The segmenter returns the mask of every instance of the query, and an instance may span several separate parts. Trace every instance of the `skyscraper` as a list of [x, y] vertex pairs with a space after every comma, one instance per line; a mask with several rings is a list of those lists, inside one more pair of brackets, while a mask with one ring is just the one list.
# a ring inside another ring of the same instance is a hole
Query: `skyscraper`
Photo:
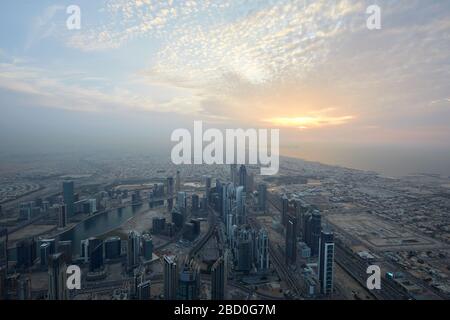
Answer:
[[247, 173], [245, 165], [241, 165], [239, 171], [239, 186], [243, 186], [244, 187], [244, 191], [246, 191], [247, 181]]
[[237, 258], [237, 270], [242, 271], [247, 273], [251, 270], [253, 262], [253, 234], [249, 228], [240, 227], [237, 230], [236, 249], [235, 247], [236, 252], [235, 255]]
[[134, 269], [139, 263], [140, 243], [140, 234], [133, 230], [128, 233], [127, 252], [127, 262], [128, 270], [130, 271]]
[[67, 287], [66, 282], [67, 278], [66, 273], [66, 264], [62, 253], [55, 253], [57, 254], [50, 255], [48, 261], [49, 261], [48, 278], [48, 300], [66, 300], [68, 297]]
[[4, 266], [0, 266], [0, 300], [6, 300], [7, 298], [7, 276], [6, 267]]
[[63, 184], [63, 200], [66, 207], [67, 217], [72, 217], [74, 213], [74, 182], [72, 181], [64, 181]]
[[289, 207], [289, 201], [286, 195], [283, 195], [282, 198], [282, 224], [285, 226], [287, 222]]
[[321, 289], [321, 293], [327, 295], [331, 294], [333, 290], [334, 272], [334, 237], [332, 231], [322, 231], [320, 236], [319, 257], [318, 263], [319, 267], [319, 277]]
[[178, 192], [177, 195], [177, 207], [183, 214], [183, 216], [186, 212], [187, 204], [187, 197], [186, 192]]
[[297, 242], [296, 227], [296, 221], [295, 217], [290, 217], [287, 222], [286, 231], [285, 247], [286, 253], [286, 263], [288, 264], [292, 264], [296, 262], [296, 246]]
[[150, 234], [146, 233], [142, 235], [142, 255], [146, 261], [148, 261], [152, 260], [153, 248], [153, 240]]
[[177, 193], [181, 191], [181, 181], [180, 172], [181, 171], [177, 170], [176, 175], [176, 190], [175, 190]]
[[206, 198], [208, 199], [208, 203], [210, 200], [210, 195], [212, 180], [211, 176], [206, 176], [205, 179], [205, 192]]
[[241, 225], [246, 223], [246, 212], [245, 201], [246, 199], [245, 190], [243, 186], [239, 186], [236, 190], [236, 217], [237, 225]]
[[34, 240], [30, 238], [31, 239], [25, 239], [20, 241], [16, 244], [17, 260], [17, 267], [22, 268], [28, 268], [32, 266], [33, 265], [36, 258], [36, 244]]
[[110, 260], [119, 258], [121, 254], [121, 240], [119, 237], [115, 236], [116, 237], [111, 237], [105, 240], [104, 244], [105, 248], [105, 258]]
[[70, 240], [66, 240], [68, 241], [59, 241], [58, 244], [58, 249], [57, 251], [64, 254], [64, 257], [66, 264], [71, 264], [72, 260], [72, 241]]
[[32, 299], [31, 288], [31, 281], [30, 277], [26, 276], [22, 276], [19, 278], [17, 292], [18, 290], [18, 299], [21, 300], [30, 300]]
[[103, 251], [103, 241], [99, 240], [101, 241], [95, 245], [92, 250], [88, 250], [90, 251], [89, 262], [89, 271], [92, 272], [96, 272], [102, 270], [104, 265]]
[[238, 181], [237, 177], [238, 175], [237, 169], [237, 165], [235, 164], [231, 164], [230, 167], [230, 179], [234, 186], [236, 186]]
[[226, 297], [226, 293], [227, 271], [227, 259], [226, 254], [220, 257], [216, 261], [211, 268], [211, 300], [224, 300]]
[[192, 202], [191, 200], [192, 213], [197, 213], [199, 209], [199, 196], [197, 194], [193, 194], [191, 198]]
[[169, 196], [173, 196], [174, 192], [174, 184], [173, 177], [171, 176], [169, 177], [167, 177], [167, 195]]
[[150, 300], [151, 296], [151, 281], [149, 280], [142, 282], [137, 286], [137, 298], [140, 300]]
[[319, 244], [321, 233], [321, 216], [319, 211], [315, 210], [312, 214], [311, 219], [311, 236], [310, 240], [308, 244], [310, 246], [311, 250], [311, 255], [313, 256], [317, 256], [319, 252]]
[[267, 189], [267, 188], [265, 184], [259, 184], [258, 187], [258, 209], [263, 212], [267, 211], [266, 210]]
[[6, 270], [8, 262], [8, 256], [7, 252], [8, 242], [8, 229], [3, 227], [0, 227], [0, 268], [3, 266], [5, 266], [5, 270]]
[[262, 271], [263, 272], [268, 270], [269, 268], [269, 240], [267, 230], [263, 229], [261, 229], [258, 234], [257, 243], [257, 267], [258, 271]]
[[185, 262], [183, 268], [179, 274], [177, 292], [177, 299], [182, 300], [198, 300], [200, 293], [200, 268], [198, 264], [193, 260]]
[[175, 256], [164, 256], [164, 298], [167, 300], [176, 300], [177, 290], [178, 278], [176, 258]]
[[61, 228], [65, 228], [67, 224], [67, 209], [66, 205], [62, 205], [59, 207], [58, 216], [58, 227]]

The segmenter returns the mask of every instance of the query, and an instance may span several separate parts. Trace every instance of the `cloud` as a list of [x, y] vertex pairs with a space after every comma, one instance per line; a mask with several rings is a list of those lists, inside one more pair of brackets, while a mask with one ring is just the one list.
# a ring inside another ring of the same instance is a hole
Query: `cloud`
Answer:
[[66, 74], [56, 74], [52, 71], [35, 67], [22, 63], [0, 63], [0, 88], [16, 93], [27, 98], [29, 105], [50, 108], [55, 108], [87, 112], [111, 112], [127, 110], [128, 111], [151, 110], [156, 107], [154, 102], [148, 96], [138, 95], [118, 86], [107, 92], [102, 91], [91, 86], [86, 86], [71, 84], [70, 81], [65, 81]]
[[25, 50], [29, 49], [35, 44], [45, 39], [54, 35], [60, 25], [58, 23], [55, 19], [55, 16], [61, 11], [65, 10], [65, 7], [60, 5], [53, 5], [46, 8], [43, 13], [34, 19], [30, 28], [25, 45]]
[[[301, 132], [324, 131], [335, 137], [337, 130], [349, 129], [348, 136], [352, 138], [351, 130], [375, 127], [390, 133], [396, 130], [395, 125], [415, 127], [420, 127], [427, 114], [438, 115], [438, 105], [446, 106], [450, 79], [450, 25], [449, 20], [450, 4], [437, 1], [382, 2], [382, 30], [371, 31], [367, 30], [365, 9], [373, 1], [341, 0], [330, 4], [329, 0], [315, 1], [256, 1], [238, 0], [174, 1], [158, 2], [143, 0], [108, 0], [95, 20], [82, 20], [89, 26], [60, 38], [70, 48], [78, 48], [80, 55], [94, 51], [96, 57], [115, 55], [115, 49], [121, 48], [130, 61], [134, 62], [135, 50], [148, 50], [148, 59], [139, 71], [121, 66], [121, 80], [112, 83], [105, 88], [97, 89], [93, 86], [109, 76], [93, 74], [80, 75], [77, 86], [68, 82], [59, 74], [52, 74], [44, 70], [35, 70], [45, 81], [41, 84], [25, 72], [33, 71], [16, 69], [16, 77], [1, 76], [2, 86], [32, 94], [33, 90], [50, 95], [52, 105], [69, 105], [84, 109], [108, 110], [108, 105], [131, 110], [158, 110], [185, 115], [189, 114], [200, 119], [244, 125], [277, 125], [291, 127], [308, 127]], [[58, 88], [69, 97], [66, 104], [61, 97], [56, 99]], [[81, 96], [79, 106], [76, 102], [77, 95]]]

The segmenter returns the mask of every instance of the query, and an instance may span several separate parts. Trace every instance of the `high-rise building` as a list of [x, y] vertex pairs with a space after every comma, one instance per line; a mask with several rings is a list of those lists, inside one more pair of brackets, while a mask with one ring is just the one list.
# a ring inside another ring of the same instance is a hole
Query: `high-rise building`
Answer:
[[205, 179], [205, 192], [206, 198], [208, 199], [208, 203], [210, 200], [210, 194], [211, 190], [212, 178], [210, 176], [206, 176]]
[[150, 300], [151, 298], [151, 281], [149, 280], [142, 282], [137, 286], [137, 298], [140, 300]]
[[17, 295], [19, 300], [30, 300], [32, 299], [31, 290], [31, 281], [30, 277], [26, 276], [21, 276], [18, 281]]
[[181, 179], [180, 172], [181, 171], [177, 170], [176, 175], [176, 190], [175, 190], [177, 193], [181, 191]]
[[193, 194], [191, 200], [192, 198], [192, 213], [197, 213], [199, 209], [199, 196], [197, 194]]
[[289, 264], [294, 264], [296, 261], [296, 255], [297, 251], [296, 246], [297, 242], [296, 225], [296, 221], [295, 217], [289, 217], [287, 222], [286, 229], [285, 249], [286, 251], [286, 263]]
[[187, 202], [187, 196], [186, 192], [178, 192], [177, 195], [177, 207], [181, 212], [184, 216], [186, 214]]
[[216, 261], [211, 268], [211, 300], [226, 300], [226, 292], [227, 274], [228, 276], [227, 269], [228, 260], [226, 252], [225, 255], [220, 257]]
[[319, 277], [321, 289], [321, 293], [327, 295], [332, 294], [333, 290], [334, 272], [334, 237], [332, 231], [322, 231], [320, 236], [319, 257], [318, 263], [319, 267]]
[[254, 172], [249, 172], [247, 176], [247, 190], [248, 188], [247, 192], [249, 193], [254, 191]]
[[39, 244], [48, 243], [50, 245], [50, 249], [49, 253], [51, 254], [55, 254], [57, 251], [57, 246], [56, 239], [52, 238], [48, 238], [46, 239], [39, 239]]
[[246, 209], [245, 205], [246, 197], [245, 190], [243, 186], [240, 186], [236, 188], [236, 216], [237, 224], [238, 226], [246, 223]]
[[154, 217], [152, 220], [152, 233], [155, 234], [159, 234], [163, 232], [165, 228], [166, 224], [166, 219], [162, 217]]
[[66, 205], [62, 205], [59, 207], [58, 218], [58, 228], [65, 228], [67, 224], [67, 212]]
[[72, 241], [70, 240], [66, 240], [68, 241], [59, 241], [58, 244], [58, 249], [57, 251], [64, 254], [64, 258], [67, 265], [71, 264], [72, 260]]
[[74, 182], [72, 181], [64, 181], [63, 184], [63, 200], [66, 207], [67, 216], [71, 218], [74, 214]]
[[20, 241], [16, 244], [17, 260], [17, 267], [20, 268], [27, 268], [32, 267], [36, 258], [36, 244], [34, 240], [32, 239], [25, 239]]
[[150, 234], [146, 233], [142, 235], [142, 255], [144, 259], [144, 260], [148, 261], [152, 260], [153, 250], [153, 240]]
[[183, 227], [184, 221], [184, 216], [181, 212], [181, 210], [177, 207], [172, 210], [172, 221], [178, 229], [181, 229]]
[[6, 300], [7, 298], [7, 275], [6, 266], [0, 266], [0, 300]]
[[267, 186], [264, 184], [259, 184], [258, 187], [258, 209], [263, 212], [267, 211], [266, 210], [267, 189]]
[[257, 267], [258, 271], [266, 272], [269, 268], [269, 240], [267, 230], [263, 229], [261, 229], [258, 234], [257, 241]]
[[176, 260], [176, 256], [164, 256], [164, 298], [167, 300], [175, 300], [177, 295], [178, 273]]
[[174, 184], [173, 177], [171, 176], [169, 177], [167, 177], [167, 195], [170, 196], [168, 197], [173, 196], [174, 192]]
[[47, 267], [48, 265], [48, 257], [51, 253], [50, 252], [50, 243], [42, 243], [39, 248], [40, 264], [43, 267]]
[[247, 181], [247, 171], [245, 165], [241, 165], [239, 171], [239, 186], [243, 186], [244, 187], [244, 191], [246, 191]]
[[120, 257], [121, 253], [121, 241], [120, 237], [114, 236], [116, 237], [111, 237], [105, 240], [104, 244], [105, 250], [105, 259], [112, 260], [117, 259]]
[[86, 264], [89, 260], [89, 239], [83, 239], [85, 240], [81, 240], [80, 245], [80, 259], [81, 257]]
[[283, 195], [282, 198], [282, 224], [285, 225], [286, 225], [288, 216], [289, 208], [289, 201], [286, 195]]
[[234, 186], [236, 186], [238, 182], [238, 176], [237, 165], [235, 164], [231, 164], [230, 167], [230, 179]]
[[103, 244], [102, 240], [99, 244], [98, 242], [95, 247], [91, 250], [90, 249], [89, 264], [89, 271], [91, 272], [95, 272], [103, 270], [104, 264], [103, 251]]
[[198, 300], [200, 293], [200, 268], [198, 264], [194, 260], [190, 260], [185, 262], [183, 267], [179, 274], [177, 292], [177, 300]]
[[140, 245], [140, 234], [136, 231], [133, 230], [128, 233], [127, 252], [127, 266], [129, 271], [133, 270], [139, 263]]
[[1, 227], [0, 228], [0, 268], [3, 266], [5, 266], [5, 270], [8, 263], [8, 256], [7, 252], [8, 244], [8, 232], [7, 228]]
[[312, 214], [311, 219], [311, 236], [310, 240], [308, 244], [310, 246], [311, 250], [311, 255], [313, 256], [317, 256], [319, 252], [319, 244], [321, 233], [321, 216], [319, 211], [315, 210]]
[[237, 232], [235, 246], [235, 257], [237, 257], [237, 270], [242, 271], [247, 273], [251, 270], [253, 262], [253, 235], [252, 230], [246, 227], [238, 227]]
[[49, 256], [48, 283], [48, 300], [66, 300], [68, 297], [67, 287], [66, 283], [67, 279], [66, 270], [66, 264], [62, 253], [57, 253]]

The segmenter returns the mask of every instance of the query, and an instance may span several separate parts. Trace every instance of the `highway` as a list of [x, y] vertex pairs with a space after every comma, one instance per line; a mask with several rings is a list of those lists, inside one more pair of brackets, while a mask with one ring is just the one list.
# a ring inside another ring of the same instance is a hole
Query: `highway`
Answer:
[[[366, 273], [367, 267], [367, 262], [354, 255], [351, 251], [345, 248], [339, 243], [335, 243], [335, 262], [340, 266], [353, 278], [360, 283], [364, 287], [367, 285], [366, 282], [369, 275]], [[400, 292], [386, 279], [382, 275], [381, 280], [381, 290], [372, 290], [370, 291], [376, 299], [381, 300], [403, 300], [408, 298]]]

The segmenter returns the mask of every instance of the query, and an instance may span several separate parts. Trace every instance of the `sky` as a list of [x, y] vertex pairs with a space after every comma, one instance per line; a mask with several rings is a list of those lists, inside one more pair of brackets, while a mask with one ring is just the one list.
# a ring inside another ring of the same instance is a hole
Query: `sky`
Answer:
[[[207, 126], [221, 128], [281, 128], [281, 153], [324, 162], [396, 173], [404, 161], [409, 161], [408, 171], [434, 171], [450, 174], [450, 5], [448, 1], [321, 0], [317, 1], [299, 0], [258, 1], [254, 0], [155, 1], [149, 0], [48, 1], [2, 0], [0, 14], [0, 153], [46, 150], [61, 150], [110, 145], [153, 149], [170, 144], [170, 133], [174, 128], [192, 127], [194, 120], [203, 120]], [[381, 30], [368, 30], [366, 8], [374, 4], [381, 8]], [[71, 5], [78, 5], [81, 11], [81, 29], [69, 30], [65, 23], [70, 16], [65, 10]]]

